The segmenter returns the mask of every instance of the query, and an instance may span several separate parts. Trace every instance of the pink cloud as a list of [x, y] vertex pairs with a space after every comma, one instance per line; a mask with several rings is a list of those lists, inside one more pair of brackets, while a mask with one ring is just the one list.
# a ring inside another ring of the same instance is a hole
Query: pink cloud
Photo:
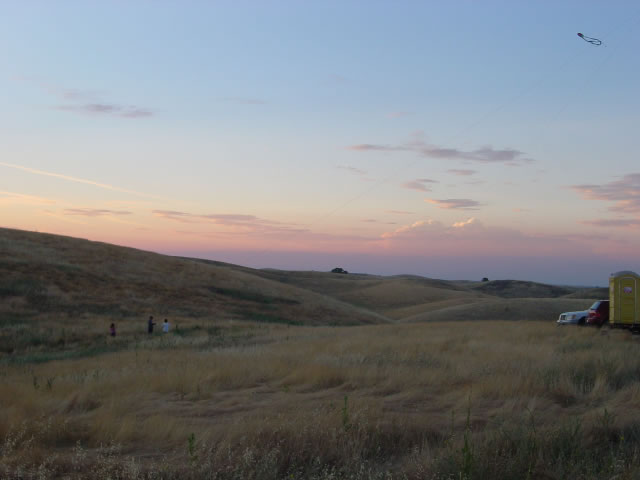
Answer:
[[0, 191], [0, 205], [49, 205], [57, 203], [55, 200], [43, 197], [25, 194], [4, 191]]
[[54, 107], [57, 110], [65, 111], [75, 113], [93, 115], [108, 115], [126, 118], [134, 118], [149, 117], [155, 114], [150, 110], [132, 106], [125, 106], [113, 104], [95, 103], [87, 103], [89, 104], [71, 105], [61, 105]]
[[463, 176], [469, 176], [478, 173], [474, 170], [466, 169], [450, 169], [446, 171], [454, 175]]
[[618, 252], [629, 251], [633, 246], [612, 238], [600, 239], [585, 235], [547, 235], [526, 233], [515, 229], [486, 225], [474, 218], [470, 218], [446, 226], [441, 222], [433, 220], [423, 220], [402, 226], [382, 234], [379, 239], [387, 251], [401, 252], [407, 255], [457, 255], [461, 256], [486, 255], [509, 255], [526, 257], [543, 255], [555, 257], [582, 255], [592, 255], [598, 251], [607, 252], [614, 250]]
[[346, 165], [344, 166], [340, 165], [336, 167], [336, 168], [348, 171], [349, 172], [356, 175], [365, 175], [367, 172], [358, 168]]
[[133, 213], [129, 211], [117, 211], [105, 209], [78, 208], [64, 209], [64, 214], [74, 216], [74, 215], [92, 217], [105, 216], [116, 215], [114, 216], [130, 215]]
[[573, 185], [570, 188], [582, 195], [585, 199], [601, 200], [614, 203], [608, 209], [612, 211], [637, 214], [640, 213], [640, 172], [623, 175], [622, 179], [609, 182], [601, 185], [593, 184]]
[[484, 146], [474, 150], [466, 151], [454, 148], [448, 148], [426, 143], [420, 135], [416, 135], [410, 142], [400, 145], [362, 144], [352, 145], [345, 148], [350, 150], [361, 151], [370, 151], [393, 152], [404, 151], [413, 152], [425, 157], [452, 160], [459, 160], [472, 161], [482, 163], [502, 163], [506, 165], [517, 165], [523, 163], [530, 163], [534, 161], [530, 158], [525, 158], [523, 152], [512, 148], [496, 149], [491, 146]]
[[579, 222], [586, 225], [602, 227], [618, 227], [622, 228], [631, 227], [640, 227], [640, 219], [598, 219], [594, 220], [586, 220]]
[[153, 210], [152, 214], [159, 218], [183, 223], [202, 224], [208, 224], [223, 227], [223, 231], [212, 232], [208, 232], [216, 235], [227, 234], [243, 234], [250, 235], [254, 233], [258, 233], [262, 235], [266, 235], [283, 233], [287, 234], [307, 232], [307, 230], [296, 227], [293, 225], [261, 218], [252, 215], [236, 214], [194, 214], [185, 212], [168, 210]]
[[425, 199], [425, 201], [434, 204], [440, 208], [445, 209], [463, 209], [467, 210], [472, 209], [474, 210], [483, 205], [478, 202], [470, 199]]
[[462, 221], [456, 222], [452, 224], [452, 227], [457, 228], [463, 228], [468, 225], [470, 225], [476, 221], [477, 220], [473, 217], [472, 217], [464, 221]]
[[100, 97], [104, 95], [104, 92], [96, 90], [85, 90], [74, 88], [67, 88], [34, 78], [24, 77], [20, 77], [19, 80], [23, 81], [36, 86], [51, 95], [65, 102], [64, 104], [51, 107], [56, 110], [86, 115], [97, 116], [111, 116], [125, 118], [140, 118], [153, 116], [154, 112], [149, 109], [136, 106], [101, 101]]
[[385, 152], [396, 151], [405, 151], [409, 149], [402, 147], [397, 147], [381, 145], [363, 144], [358, 144], [346, 147], [348, 150], [363, 151], [381, 151]]
[[152, 212], [154, 216], [165, 219], [189, 223], [192, 215], [188, 213], [178, 211], [164, 210], [153, 210]]
[[429, 184], [438, 183], [437, 181], [429, 179], [423, 178], [425, 179], [417, 179], [413, 181], [405, 182], [402, 186], [403, 188], [415, 190], [423, 192], [430, 192], [433, 190], [425, 184]]
[[415, 213], [415, 212], [400, 210], [387, 210], [386, 213], [394, 214], [399, 215], [411, 215]]
[[386, 232], [381, 234], [381, 238], [385, 239], [400, 236], [421, 228], [425, 226], [432, 225], [439, 225], [439, 223], [432, 220], [421, 220], [409, 225], [402, 226], [391, 232]]

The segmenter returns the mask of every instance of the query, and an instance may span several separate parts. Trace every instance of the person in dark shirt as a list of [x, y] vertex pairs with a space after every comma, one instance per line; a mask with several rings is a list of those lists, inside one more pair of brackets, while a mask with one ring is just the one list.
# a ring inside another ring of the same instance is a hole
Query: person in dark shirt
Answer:
[[148, 333], [151, 334], [153, 333], [153, 328], [155, 324], [153, 321], [153, 316], [150, 316], [148, 322]]
[[110, 336], [115, 337], [116, 335], [116, 328], [114, 323], [111, 323], [109, 331], [110, 331]]

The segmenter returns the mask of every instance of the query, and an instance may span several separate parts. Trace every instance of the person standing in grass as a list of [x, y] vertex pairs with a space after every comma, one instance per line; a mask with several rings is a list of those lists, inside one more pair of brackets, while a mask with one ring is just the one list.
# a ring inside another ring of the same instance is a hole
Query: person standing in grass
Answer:
[[153, 320], [153, 316], [150, 316], [148, 322], [148, 333], [151, 334], [153, 333], [153, 328], [155, 324]]
[[111, 323], [110, 328], [110, 336], [115, 337], [116, 335], [116, 328], [114, 323]]
[[163, 329], [163, 333], [169, 333], [170, 324], [169, 323], [167, 319], [165, 317], [162, 328]]

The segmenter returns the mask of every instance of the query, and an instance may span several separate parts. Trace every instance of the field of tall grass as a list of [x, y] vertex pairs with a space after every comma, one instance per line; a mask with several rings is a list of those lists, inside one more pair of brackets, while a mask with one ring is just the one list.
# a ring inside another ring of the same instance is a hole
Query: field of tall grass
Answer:
[[640, 478], [640, 339], [627, 332], [556, 326], [551, 322], [443, 322], [344, 327], [311, 327], [224, 320], [198, 321], [186, 318], [175, 322], [171, 333], [141, 334], [137, 325], [125, 325], [116, 338], [106, 338], [106, 330], [98, 326], [73, 333], [79, 337], [61, 350], [45, 344], [23, 349], [20, 355], [4, 357], [0, 366], [0, 478], [111, 478], [366, 479], [565, 479]]

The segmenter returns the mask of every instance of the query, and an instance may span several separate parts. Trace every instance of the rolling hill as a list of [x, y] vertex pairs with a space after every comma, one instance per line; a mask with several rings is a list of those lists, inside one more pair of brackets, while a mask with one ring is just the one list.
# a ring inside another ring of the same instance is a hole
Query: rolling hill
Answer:
[[448, 320], [554, 320], [561, 311], [586, 309], [594, 298], [605, 296], [607, 289], [585, 289], [511, 280], [496, 280], [487, 282], [447, 281], [408, 275], [384, 276], [304, 271], [261, 270], [209, 260], [174, 257], [82, 239], [0, 228], [0, 323], [18, 322], [22, 319], [49, 317], [72, 319], [118, 319], [140, 321], [148, 316], [227, 319], [297, 325], [353, 325], [379, 323]]
[[350, 325], [388, 322], [387, 317], [312, 291], [252, 274], [250, 270], [206, 263], [69, 237], [5, 229], [0, 229], [0, 316], [46, 316], [126, 318], [144, 318], [148, 315], [235, 319], [261, 322], [315, 325]]

